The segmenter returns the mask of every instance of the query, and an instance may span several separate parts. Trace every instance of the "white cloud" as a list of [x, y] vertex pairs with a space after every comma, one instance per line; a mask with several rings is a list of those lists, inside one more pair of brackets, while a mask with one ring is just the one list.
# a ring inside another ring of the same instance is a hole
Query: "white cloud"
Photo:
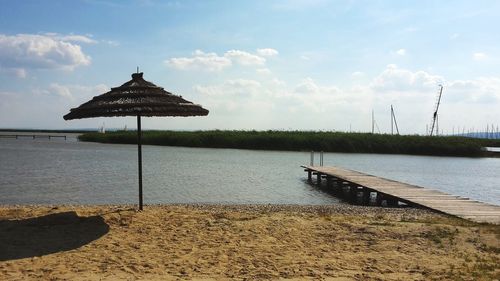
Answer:
[[[262, 129], [347, 130], [351, 124], [354, 131], [371, 131], [371, 111], [375, 109], [375, 118], [382, 132], [390, 132], [389, 111], [392, 103], [396, 111], [399, 128], [402, 133], [424, 133], [426, 125], [430, 122], [439, 83], [445, 84], [439, 118], [440, 128], [451, 130], [452, 125], [469, 127], [483, 125], [484, 120], [500, 120], [500, 113], [497, 109], [500, 103], [500, 77], [485, 77], [467, 80], [455, 80], [447, 81], [442, 77], [431, 72], [406, 69], [390, 64], [371, 80], [366, 72], [363, 79], [354, 80], [355, 86], [340, 86], [333, 83], [323, 82], [307, 77], [301, 80], [285, 82], [271, 75], [255, 75], [253, 79], [244, 78], [236, 79], [228, 79], [220, 83], [211, 83], [196, 85], [189, 89], [195, 97], [191, 99], [210, 110], [210, 116], [195, 122], [191, 121], [179, 121], [178, 128], [192, 128], [197, 125], [201, 129]], [[57, 127], [86, 125], [81, 126], [93, 127], [104, 122], [96, 120], [64, 122], [61, 117], [71, 109], [93, 97], [109, 90], [105, 85], [85, 86], [59, 83], [50, 84], [39, 90], [14, 93], [0, 91], [0, 127], [12, 126], [29, 127], [46, 124]], [[118, 121], [105, 120], [107, 127], [116, 122], [116, 127], [123, 127], [121, 117]], [[127, 126], [133, 126], [135, 120], [131, 119]], [[161, 122], [156, 122], [158, 128], [164, 128]], [[28, 109], [32, 114], [25, 116]], [[205, 54], [198, 52], [198, 56]]]
[[[230, 80], [220, 84], [201, 86], [195, 86], [194, 90], [202, 95], [201, 103], [213, 109], [212, 116], [229, 115], [231, 120], [238, 119], [241, 124], [247, 124], [256, 118], [261, 122], [256, 126], [268, 126], [276, 128], [290, 127], [283, 124], [299, 124], [303, 123], [301, 116], [313, 116], [333, 109], [332, 113], [345, 112], [340, 107], [358, 106], [361, 101], [367, 101], [362, 94], [354, 94], [349, 91], [343, 91], [334, 86], [326, 86], [318, 85], [312, 78], [306, 78], [294, 86], [289, 87], [282, 81], [275, 79], [259, 81], [242, 79]], [[265, 115], [267, 120], [260, 120]]]
[[21, 78], [26, 78], [27, 74], [25, 69], [20, 68], [18, 69], [13, 70], [15, 71], [15, 73], [16, 77]]
[[225, 83], [228, 85], [234, 88], [257, 88], [261, 86], [261, 83], [257, 82], [259, 81], [244, 79], [235, 79], [233, 80], [229, 80]]
[[471, 104], [475, 103], [480, 104], [496, 103], [500, 102], [500, 78], [492, 77], [483, 77], [472, 80], [457, 80], [449, 82], [445, 85], [445, 89], [449, 96], [449, 100], [454, 103]]
[[353, 131], [371, 131], [371, 112], [375, 109], [375, 117], [381, 132], [390, 132], [390, 105], [394, 104], [399, 128], [402, 133], [424, 133], [426, 125], [430, 122], [439, 84], [445, 84], [440, 112], [440, 128], [450, 130], [452, 126], [473, 126], [484, 125], [483, 120], [500, 120], [500, 113], [497, 109], [500, 103], [500, 77], [478, 78], [464, 81], [458, 80], [446, 81], [443, 77], [427, 71], [405, 69], [394, 65], [389, 65], [367, 83], [357, 79], [359, 84], [351, 87], [343, 87], [327, 82], [320, 82], [308, 77], [294, 83], [287, 83], [271, 76], [258, 76], [254, 79], [230, 79], [220, 83], [193, 86], [193, 95], [198, 95], [194, 100], [210, 110], [209, 116], [201, 121], [207, 128], [258, 129], [348, 130], [351, 124]]
[[311, 94], [318, 93], [320, 88], [319, 87], [314, 81], [312, 78], [305, 78], [295, 87], [294, 92], [299, 93], [307, 94]]
[[85, 43], [90, 44], [96, 44], [97, 42], [96, 40], [92, 39], [89, 37], [82, 35], [65, 35], [67, 36], [62, 36], [60, 39], [64, 41], [77, 42]]
[[427, 91], [435, 88], [438, 84], [442, 83], [443, 79], [442, 77], [430, 74], [424, 71], [419, 71], [413, 72], [409, 70], [398, 68], [395, 64], [390, 64], [381, 74], [374, 78], [370, 85], [370, 87], [380, 92], [410, 92]]
[[215, 53], [205, 53], [200, 50], [196, 50], [191, 58], [184, 57], [176, 58], [172, 58], [165, 61], [166, 64], [174, 68], [182, 70], [197, 70], [216, 71], [220, 71], [232, 65], [232, 63], [230, 59], [224, 56], [219, 56]]
[[268, 75], [272, 73], [270, 69], [266, 68], [258, 68], [260, 69], [256, 69], [256, 72], [260, 74], [263, 74]]
[[103, 43], [110, 46], [119, 46], [120, 44], [118, 41], [102, 39], [100, 40], [95, 40], [91, 34], [84, 35], [72, 34], [65, 35], [57, 33], [51, 33], [53, 32], [49, 33], [44, 33], [43, 35], [50, 37], [56, 40], [68, 42], [72, 42], [88, 44], [94, 44]]
[[72, 84], [62, 84], [54, 82], [44, 87], [24, 91], [14, 92], [4, 92], [0, 91], [0, 98], [2, 101], [0, 104], [0, 127], [16, 127], [21, 128], [25, 127], [34, 128], [67, 128], [74, 127], [75, 123], [86, 124], [84, 127], [95, 127], [99, 122], [95, 119], [87, 119], [83, 121], [67, 122], [63, 120], [62, 116], [68, 113], [70, 109], [75, 107], [97, 95], [104, 93], [110, 88], [101, 84], [92, 86]]
[[405, 124], [412, 127], [404, 130], [409, 133], [419, 132], [424, 134], [426, 125], [431, 119], [439, 88], [438, 84], [443, 84], [444, 88], [440, 108], [440, 127], [451, 130], [452, 126], [476, 126], [485, 120], [498, 120], [500, 116], [495, 109], [500, 103], [500, 77], [484, 77], [468, 80], [454, 80], [446, 81], [443, 77], [423, 71], [413, 71], [399, 68], [394, 65], [390, 65], [369, 84], [368, 91], [373, 98], [371, 105], [377, 111], [386, 111], [389, 104], [395, 104], [398, 109], [398, 123]]
[[204, 86], [197, 85], [193, 87], [195, 91], [204, 95], [213, 96], [226, 96], [230, 99], [233, 99], [238, 96], [249, 95], [255, 94], [257, 91], [257, 89], [261, 87], [261, 83], [257, 81], [253, 80], [245, 79], [234, 79], [225, 81], [223, 84], [218, 85]]
[[457, 39], [460, 35], [459, 33], [455, 33], [451, 35], [450, 34], [450, 39], [453, 40]]
[[262, 57], [243, 51], [239, 50], [228, 50], [224, 55], [225, 57], [230, 59], [242, 65], [263, 65], [266, 61], [266, 59]]
[[10, 76], [10, 75], [23, 79], [27, 77], [27, 71], [23, 68], [6, 68], [4, 69], [0, 67], [0, 73], [4, 73]]
[[350, 75], [354, 78], [360, 78], [364, 76], [364, 73], [359, 71], [355, 71], [357, 72], [354, 72]]
[[56, 33], [45, 33], [44, 35], [52, 38], [56, 40], [70, 42], [74, 42], [90, 44], [95, 44], [98, 42], [90, 37], [93, 37], [90, 35], [77, 35], [75, 34], [63, 35]]
[[300, 58], [302, 60], [307, 60], [305, 61], [310, 60], [310, 57], [306, 55], [301, 55]]
[[334, 109], [337, 111], [344, 111], [346, 106], [348, 107], [355, 106], [359, 108], [360, 97], [366, 94], [365, 92], [361, 93], [354, 93], [349, 89], [345, 89], [343, 90], [333, 85], [320, 85], [311, 78], [305, 78], [295, 86], [293, 90], [289, 92], [291, 95], [287, 98], [289, 101], [289, 105], [293, 112], [298, 112], [303, 111], [315, 114], [327, 112]]
[[406, 54], [406, 50], [404, 49], [400, 49], [396, 51], [396, 54], [400, 56], [405, 56]]
[[120, 45], [121, 44], [117, 41], [111, 40], [101, 40], [101, 42], [102, 42], [110, 46], [111, 46], [115, 47]]
[[278, 55], [280, 53], [276, 50], [271, 48], [264, 48], [262, 49], [257, 49], [257, 54], [261, 56], [269, 57]]
[[261, 118], [265, 117], [267, 111], [274, 107], [273, 100], [265, 97], [269, 95], [269, 89], [263, 86], [259, 81], [246, 79], [231, 79], [219, 84], [207, 85], [197, 85], [193, 87], [193, 90], [201, 95], [198, 101], [211, 110], [209, 117], [216, 119], [215, 123], [224, 124], [226, 128], [232, 124], [241, 128], [242, 124], [252, 124], [253, 127], [257, 127], [259, 123], [264, 121]]
[[484, 53], [480, 52], [477, 52], [473, 54], [473, 59], [478, 61], [485, 60], [487, 57], [488, 56]]
[[61, 85], [57, 83], [51, 83], [48, 91], [57, 95], [63, 98], [67, 98], [73, 100], [74, 98], [69, 88], [69, 87]]
[[72, 103], [82, 103], [88, 101], [91, 97], [99, 95], [105, 93], [110, 89], [105, 85], [101, 84], [93, 86], [89, 86], [70, 84], [66, 85], [54, 82], [53, 82], [46, 88], [36, 89], [32, 92], [37, 96], [42, 96], [46, 97], [48, 96], [57, 97]]
[[271, 81], [272, 85], [280, 87], [286, 86], [286, 83], [282, 80], [275, 78], [274, 77]]
[[191, 57], [170, 58], [164, 62], [169, 66], [181, 70], [203, 70], [211, 72], [224, 70], [234, 64], [238, 64], [244, 66], [263, 66], [267, 60], [263, 57], [240, 50], [230, 50], [225, 52], [223, 56], [220, 56], [215, 53], [206, 53], [200, 50], [196, 50]]
[[76, 44], [71, 43], [45, 35], [21, 34], [12, 36], [0, 34], [0, 67], [6, 69], [19, 69], [21, 73], [27, 69], [61, 69], [72, 70], [77, 67], [91, 64], [91, 59], [88, 55], [84, 54], [80, 46]]

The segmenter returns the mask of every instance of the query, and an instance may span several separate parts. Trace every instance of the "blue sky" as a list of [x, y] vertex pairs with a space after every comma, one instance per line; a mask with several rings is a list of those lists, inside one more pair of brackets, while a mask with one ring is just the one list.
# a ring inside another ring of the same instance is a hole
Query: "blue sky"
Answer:
[[424, 133], [431, 119], [439, 83], [444, 85], [443, 102], [440, 108], [440, 128], [448, 133], [500, 124], [500, 52], [499, 47], [500, 1], [320, 1], [124, 1], [88, 0], [84, 1], [1, 1], [0, 20], [0, 128], [96, 128], [104, 122], [107, 127], [135, 127], [134, 118], [98, 118], [64, 122], [61, 115], [89, 99], [129, 80], [138, 65], [146, 79], [209, 109], [209, 117], [177, 118], [145, 118], [143, 127], [153, 129], [277, 129], [370, 131], [372, 109], [380, 132], [390, 131], [390, 104], [394, 105], [401, 133]]

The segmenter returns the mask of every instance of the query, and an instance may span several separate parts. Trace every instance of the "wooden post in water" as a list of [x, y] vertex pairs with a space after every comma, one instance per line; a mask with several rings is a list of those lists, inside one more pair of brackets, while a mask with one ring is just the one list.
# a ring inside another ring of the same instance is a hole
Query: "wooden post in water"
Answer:
[[339, 179], [334, 177], [333, 178], [332, 182], [333, 190], [334, 194], [339, 194], [340, 184]]
[[350, 187], [348, 182], [342, 181], [341, 185], [340, 186], [340, 193], [342, 197], [344, 197], [348, 198], [349, 190], [350, 192]]
[[355, 203], [359, 205], [363, 205], [364, 203], [364, 188], [360, 186], [356, 186], [355, 189]]
[[352, 184], [350, 185], [349, 194], [349, 198], [351, 202], [357, 203], [358, 192], [359, 186]]
[[397, 207], [398, 205], [398, 199], [392, 196], [386, 196], [387, 207], [388, 206], [393, 207]]
[[371, 190], [365, 187], [363, 189], [363, 205], [370, 205], [371, 191]]
[[375, 206], [376, 204], [376, 192], [372, 191], [369, 191], [368, 194], [368, 205], [371, 206]]
[[328, 175], [326, 175], [326, 184], [328, 189], [330, 189], [332, 185], [332, 177]]
[[376, 206], [381, 206], [382, 204], [383, 199], [384, 201], [384, 197], [382, 193], [378, 192], [377, 191], [376, 198]]

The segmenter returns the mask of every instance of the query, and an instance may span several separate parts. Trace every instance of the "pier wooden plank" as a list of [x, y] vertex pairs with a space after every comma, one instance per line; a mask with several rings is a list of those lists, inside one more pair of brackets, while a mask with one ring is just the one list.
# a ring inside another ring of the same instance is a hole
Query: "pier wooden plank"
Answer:
[[301, 166], [307, 171], [334, 178], [342, 182], [347, 182], [355, 186], [362, 186], [374, 192], [379, 192], [396, 198], [400, 201], [413, 205], [425, 207], [440, 212], [452, 215], [473, 221], [484, 223], [500, 224], [500, 206], [481, 202], [458, 196], [451, 195], [444, 192], [383, 178], [351, 170], [335, 167]]

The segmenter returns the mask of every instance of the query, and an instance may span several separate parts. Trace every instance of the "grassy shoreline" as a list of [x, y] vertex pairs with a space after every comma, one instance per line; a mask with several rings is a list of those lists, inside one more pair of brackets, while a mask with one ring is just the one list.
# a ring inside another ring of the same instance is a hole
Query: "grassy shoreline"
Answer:
[[[356, 133], [328, 132], [298, 131], [225, 131], [214, 130], [210, 131], [143, 131], [143, 144], [173, 146], [219, 148], [252, 149], [256, 150], [313, 151], [357, 153], [399, 154], [420, 155], [482, 157], [490, 155], [481, 148], [487, 146], [500, 146], [500, 140], [476, 139], [456, 136], [436, 137], [409, 135], [399, 135]], [[96, 133], [84, 133], [77, 138], [82, 141], [109, 143], [132, 144], [137, 143], [136, 131], [118, 131], [104, 134]]]

